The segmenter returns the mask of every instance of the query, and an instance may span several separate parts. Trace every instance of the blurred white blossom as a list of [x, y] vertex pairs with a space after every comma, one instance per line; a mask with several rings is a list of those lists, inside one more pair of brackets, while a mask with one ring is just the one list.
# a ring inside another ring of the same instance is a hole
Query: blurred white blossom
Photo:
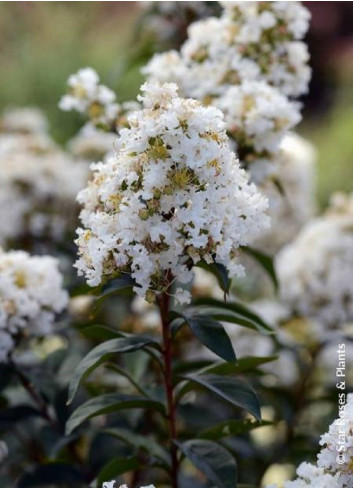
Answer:
[[315, 320], [320, 324], [334, 328], [353, 320], [353, 283], [352, 279], [353, 267], [353, 218], [351, 197], [344, 199], [339, 197], [339, 207], [334, 200], [332, 206], [325, 215], [310, 222], [305, 226], [295, 241], [282, 249], [276, 259], [276, 267], [280, 285], [281, 298], [293, 312], [305, 317]]
[[62, 312], [68, 303], [68, 296], [63, 287], [63, 278], [58, 268], [57, 260], [49, 256], [31, 256], [27, 253], [22, 251], [15, 251], [5, 252], [0, 250], [0, 362], [6, 362], [9, 354], [23, 337], [47, 336], [53, 333], [53, 326], [56, 314]]

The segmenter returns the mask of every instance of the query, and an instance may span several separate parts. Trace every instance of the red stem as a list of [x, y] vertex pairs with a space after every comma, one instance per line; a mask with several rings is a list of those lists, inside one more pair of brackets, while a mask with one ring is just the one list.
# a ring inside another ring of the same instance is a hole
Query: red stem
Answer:
[[[168, 422], [169, 440], [170, 447], [169, 447], [172, 465], [171, 469], [172, 485], [173, 488], [178, 488], [178, 475], [179, 463], [177, 453], [177, 448], [174, 442], [177, 436], [176, 425], [176, 406], [174, 397], [172, 375], [172, 337], [168, 318], [170, 298], [168, 291], [160, 295], [157, 300], [160, 311], [162, 325], [163, 347], [164, 377], [164, 382], [167, 401], [167, 406], [168, 410], [167, 415]], [[168, 282], [171, 283], [171, 277], [168, 277]]]

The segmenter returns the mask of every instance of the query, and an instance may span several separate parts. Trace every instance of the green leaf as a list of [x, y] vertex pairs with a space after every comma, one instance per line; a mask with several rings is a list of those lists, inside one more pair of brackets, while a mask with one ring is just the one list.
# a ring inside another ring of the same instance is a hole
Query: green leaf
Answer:
[[260, 427], [269, 425], [274, 424], [268, 421], [255, 421], [248, 419], [244, 420], [230, 420], [224, 421], [215, 426], [202, 431], [198, 436], [201, 438], [216, 440], [227, 437], [232, 436], [238, 436], [246, 433]]
[[[189, 374], [182, 377], [205, 388], [228, 402], [234, 406], [243, 408], [259, 420], [261, 419], [260, 403], [256, 394], [250, 386], [244, 381], [239, 379], [208, 374], [202, 374], [198, 375], [194, 374]], [[180, 397], [185, 393], [191, 389], [187, 384], [180, 393]]]
[[100, 325], [91, 325], [84, 327], [79, 330], [82, 335], [87, 339], [100, 340], [108, 340], [116, 338], [122, 336], [120, 332], [106, 326]]
[[132, 289], [136, 284], [134, 280], [132, 279], [130, 275], [124, 275], [124, 276], [110, 280], [105, 284], [104, 284], [98, 297], [96, 303], [96, 305], [100, 303], [108, 297], [115, 294], [124, 295], [129, 295], [132, 293]]
[[164, 465], [170, 466], [170, 457], [168, 452], [158, 443], [149, 437], [139, 435], [128, 430], [121, 428], [109, 428], [105, 430], [104, 429], [104, 433], [119, 439], [123, 441], [129, 445], [134, 447], [138, 450], [142, 450], [151, 456], [158, 458]]
[[83, 379], [87, 377], [90, 373], [102, 363], [110, 358], [113, 354], [120, 353], [126, 353], [137, 350], [147, 345], [154, 345], [158, 346], [158, 343], [152, 337], [136, 336], [127, 336], [110, 340], [99, 345], [89, 352], [81, 361], [75, 370], [69, 387], [68, 404], [72, 402], [79, 386]]
[[154, 409], [165, 415], [165, 409], [163, 404], [157, 401], [140, 396], [133, 396], [121, 394], [105, 394], [91, 399], [79, 406], [71, 415], [66, 424], [66, 434], [68, 435], [81, 424], [92, 417], [117, 411], [123, 409]]
[[238, 359], [236, 363], [219, 363], [204, 367], [197, 373], [210, 373], [220, 375], [238, 374], [243, 372], [247, 372], [255, 370], [259, 366], [273, 361], [277, 359], [277, 356], [270, 356], [268, 357], [245, 357]]
[[[273, 329], [259, 316], [245, 305], [235, 301], [229, 302], [224, 302], [216, 299], [208, 298], [202, 298], [194, 300], [193, 304], [193, 309], [196, 307], [202, 307], [201, 311], [206, 311], [210, 315], [216, 319], [223, 320], [221, 321], [242, 325], [261, 332], [273, 333]], [[212, 309], [208, 309], [209, 306]]]
[[181, 313], [176, 313], [183, 318], [197, 338], [199, 339], [201, 343], [217, 355], [227, 361], [232, 363], [236, 358], [231, 341], [222, 324], [203, 314], [199, 314], [189, 315]]
[[228, 294], [230, 289], [231, 283], [226, 267], [222, 264], [214, 263], [209, 264], [204, 261], [201, 261], [196, 264], [196, 266], [205, 270], [211, 273], [215, 276], [222, 291], [226, 294]]
[[235, 488], [237, 484], [237, 472], [236, 461], [228, 450], [214, 441], [206, 440], [193, 439], [182, 443], [175, 442], [185, 456], [217, 487]]
[[267, 273], [272, 281], [276, 291], [278, 290], [278, 282], [273, 262], [273, 258], [271, 256], [264, 253], [251, 247], [245, 246], [240, 248], [247, 254], [254, 258], [259, 264]]
[[114, 479], [118, 476], [125, 473], [125, 472], [134, 471], [140, 468], [140, 463], [137, 457], [116, 457], [107, 463], [101, 470], [97, 478], [97, 487], [103, 487], [103, 483], [110, 480]]

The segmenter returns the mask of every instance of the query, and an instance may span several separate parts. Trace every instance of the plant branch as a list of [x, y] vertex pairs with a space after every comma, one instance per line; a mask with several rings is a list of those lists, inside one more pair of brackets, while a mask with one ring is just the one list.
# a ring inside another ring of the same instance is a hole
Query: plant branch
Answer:
[[[162, 324], [163, 346], [164, 376], [164, 383], [167, 402], [167, 416], [169, 436], [169, 447], [172, 465], [171, 469], [172, 485], [173, 489], [178, 487], [178, 474], [179, 464], [177, 452], [177, 448], [174, 441], [177, 437], [176, 422], [176, 406], [173, 389], [172, 372], [172, 336], [168, 317], [169, 315], [170, 300], [169, 289], [166, 292], [157, 297], [157, 301], [160, 312]], [[168, 283], [171, 283], [173, 278], [169, 272], [167, 276]]]

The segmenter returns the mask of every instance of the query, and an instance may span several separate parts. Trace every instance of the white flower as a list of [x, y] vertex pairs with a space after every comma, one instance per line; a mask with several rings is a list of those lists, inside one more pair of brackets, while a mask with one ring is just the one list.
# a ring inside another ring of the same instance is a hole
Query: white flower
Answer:
[[[296, 313], [315, 320], [326, 327], [337, 328], [345, 323], [353, 320], [353, 283], [352, 279], [353, 267], [353, 220], [352, 205], [347, 203], [346, 208], [332, 209], [324, 216], [308, 223], [293, 243], [282, 249], [276, 260], [276, 267], [279, 280], [282, 300]], [[346, 199], [351, 201], [353, 197]]]
[[51, 256], [32, 256], [22, 251], [15, 251], [5, 252], [0, 250], [0, 360], [6, 362], [9, 354], [22, 336], [30, 337], [52, 335], [55, 315], [63, 311], [68, 302], [68, 296], [63, 287], [63, 278], [58, 269], [58, 261]]
[[86, 123], [76, 136], [69, 141], [68, 146], [69, 150], [76, 158], [86, 160], [90, 162], [98, 161], [102, 159], [107, 155], [111, 154], [114, 150], [114, 144], [116, 140], [116, 135], [112, 133], [100, 130], [90, 123]]
[[[111, 480], [111, 481], [104, 482], [102, 486], [104, 488], [114, 488], [116, 482], [115, 480]], [[156, 486], [152, 485], [147, 485], [149, 486], [140, 486], [141, 489], [144, 489], [153, 488]], [[122, 485], [120, 485], [119, 488], [126, 489], [129, 487], [125, 484]]]
[[342, 404], [342, 408], [339, 412], [339, 416], [330, 426], [328, 432], [321, 436], [320, 445], [323, 447], [318, 455], [316, 465], [304, 462], [297, 469], [297, 479], [291, 482], [285, 482], [284, 488], [346, 488], [353, 487], [353, 476], [352, 472], [353, 454], [353, 394], [348, 394], [346, 404]]
[[[136, 292], [142, 297], [152, 298], [155, 292], [165, 291], [174, 276], [181, 285], [192, 280], [190, 270], [196, 259], [223, 263], [234, 275], [243, 271], [238, 263], [237, 252], [239, 246], [250, 242], [269, 223], [265, 213], [267, 202], [248, 181], [246, 173], [240, 168], [234, 154], [230, 150], [221, 112], [212, 107], [204, 107], [195, 100], [178, 98], [176, 85], [145, 84], [142, 88], [143, 94], [140, 98], [145, 109], [130, 115], [129, 120], [130, 128], [122, 129], [117, 144], [117, 154], [105, 163], [93, 166], [94, 176], [88, 187], [79, 194], [79, 201], [84, 207], [81, 213], [83, 228], [79, 229], [77, 242], [81, 256], [76, 265], [80, 273], [85, 275], [89, 284], [93, 286], [118, 273], [130, 273], [136, 282]], [[177, 290], [177, 299], [189, 300], [185, 294]]]

